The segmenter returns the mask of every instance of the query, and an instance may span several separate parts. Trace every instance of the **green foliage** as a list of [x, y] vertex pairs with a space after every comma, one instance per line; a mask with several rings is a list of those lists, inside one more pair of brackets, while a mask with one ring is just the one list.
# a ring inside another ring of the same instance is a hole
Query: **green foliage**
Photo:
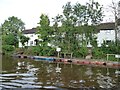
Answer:
[[25, 43], [28, 42], [29, 39], [30, 38], [23, 35], [20, 36], [20, 41], [22, 44], [22, 46], [25, 46]]
[[[95, 34], [95, 29], [96, 29], [95, 25], [99, 23], [101, 21], [102, 21], [103, 16], [102, 12], [102, 8], [98, 2], [93, 2], [92, 0], [92, 2], [85, 4], [87, 5], [81, 5], [80, 3], [76, 3], [73, 7], [70, 2], [66, 3], [67, 4], [63, 6], [63, 18], [61, 22], [62, 22], [62, 27], [61, 25], [62, 31], [62, 33], [64, 37], [60, 36], [62, 37], [62, 46], [61, 44], [62, 51], [67, 52], [72, 52], [70, 53], [77, 51], [80, 45], [80, 44], [84, 45], [84, 40], [87, 42], [85, 43], [90, 42], [93, 47], [97, 47], [97, 45], [96, 38], [94, 34]], [[83, 55], [82, 53], [86, 54], [85, 53], [85, 52], [80, 50], [81, 52], [82, 57]], [[87, 25], [90, 24], [87, 22], [91, 22], [91, 26]], [[84, 47], [80, 47], [83, 48], [84, 51]], [[78, 29], [76, 28], [79, 27]], [[95, 15], [92, 15], [93, 14]]]
[[22, 53], [27, 49], [25, 48], [15, 48], [15, 49], [14, 53], [18, 54], [16, 53]]
[[18, 44], [18, 39], [14, 36], [15, 35], [11, 33], [11, 34], [6, 35], [2, 37], [3, 41], [3, 43], [1, 44], [6, 45], [16, 45], [17, 42]]
[[118, 58], [115, 58], [115, 55], [110, 55], [108, 59], [110, 61], [118, 61]]
[[[63, 6], [63, 15], [59, 15], [54, 18], [54, 24], [51, 28], [50, 25], [50, 21], [48, 16], [44, 14], [41, 14], [39, 23], [38, 24], [39, 26], [37, 27], [38, 31], [37, 34], [39, 34], [39, 39], [41, 39], [41, 40], [38, 45], [41, 45], [39, 46], [33, 47], [29, 47], [25, 52], [26, 54], [39, 55], [49, 56], [54, 55], [55, 51], [55, 47], [60, 47], [62, 50], [62, 52], [71, 53], [72, 53], [77, 57], [85, 57], [88, 53], [88, 51], [86, 43], [90, 42], [93, 46], [94, 48], [97, 47], [96, 38], [94, 35], [95, 33], [95, 25], [101, 22], [103, 17], [102, 11], [102, 7], [98, 4], [100, 3], [92, 1], [86, 4], [87, 5], [82, 5], [79, 3], [74, 4], [76, 5], [71, 5], [70, 1]], [[24, 30], [24, 24], [21, 20], [16, 17], [12, 16], [13, 17], [9, 17], [2, 25], [1, 30], [3, 31], [2, 34], [4, 45], [14, 45], [16, 48], [18, 44], [18, 37], [24, 47], [25, 43], [30, 39], [20, 34], [22, 33], [20, 32]], [[99, 53], [97, 48], [94, 52], [95, 57], [98, 57]], [[54, 45], [54, 49], [52, 46], [48, 46], [48, 44], [50, 44]], [[59, 27], [59, 23], [61, 23], [61, 27]], [[9, 37], [10, 39], [10, 40], [8, 39]]]
[[40, 17], [40, 22], [37, 24], [39, 24], [38, 29], [38, 33], [39, 35], [40, 33], [39, 38], [43, 40], [40, 42], [41, 46], [47, 46], [48, 44], [49, 43], [50, 43], [52, 38], [53, 32], [54, 31], [50, 28], [49, 24], [50, 26], [50, 22], [49, 19], [47, 15], [42, 14]]
[[77, 32], [76, 34], [77, 29], [75, 28], [76, 20], [76, 19], [73, 15], [73, 9], [71, 8], [73, 8], [70, 2], [67, 3], [67, 4], [63, 6], [63, 18], [61, 22], [62, 22], [62, 27], [61, 25], [62, 31], [62, 35], [61, 33], [62, 40], [61, 44], [62, 43], [61, 47], [63, 52], [67, 52], [72, 53], [76, 46], [79, 46], [76, 44], [79, 44], [74, 42], [77, 42], [77, 35], [76, 37]]
[[119, 40], [116, 47], [116, 42], [113, 41], [107, 44], [105, 40], [101, 47], [101, 50], [106, 54], [120, 54], [120, 49], [119, 51], [120, 46], [120, 42]]
[[24, 54], [31, 55], [40, 55], [40, 54], [42, 50], [40, 47], [41, 46], [28, 46], [30, 47], [26, 48], [25, 47]]
[[55, 50], [56, 49], [48, 46], [47, 46], [43, 48], [41, 47], [40, 55], [45, 56], [54, 56]]
[[97, 38], [94, 34], [93, 37], [90, 38], [90, 43], [94, 49], [95, 48], [98, 46], [97, 43]]
[[87, 8], [87, 13], [89, 16], [88, 15], [89, 21], [90, 23], [91, 21], [92, 25], [94, 25], [98, 24], [102, 21], [104, 14], [103, 16], [102, 8], [104, 7], [100, 6], [101, 5], [97, 2], [94, 2], [94, 0], [90, 0], [90, 2], [86, 4]]
[[65, 3], [67, 4], [63, 6], [63, 12], [64, 16], [68, 19], [70, 18], [70, 14], [72, 13], [72, 9], [71, 2], [67, 2], [69, 3]]
[[73, 7], [73, 14], [75, 15], [78, 25], [79, 26], [84, 24], [88, 24], [88, 20], [90, 19], [88, 19], [87, 10], [87, 6], [85, 5], [81, 5], [80, 3], [76, 3]]
[[5, 54], [5, 52], [10, 52], [14, 51], [15, 47], [12, 45], [5, 45], [3, 47], [2, 45], [2, 50]]
[[2, 37], [3, 45], [15, 45], [13, 46], [18, 47], [18, 40], [20, 33], [21, 35], [21, 31], [23, 31], [25, 29], [24, 24], [21, 19], [18, 19], [17, 17], [11, 16], [13, 17], [10, 17], [6, 20], [5, 21], [1, 26], [0, 30], [2, 33]]
[[19, 40], [18, 42], [19, 35], [20, 35], [22, 30], [24, 30], [25, 26], [24, 28], [24, 24], [21, 19], [16, 18], [18, 17], [11, 16], [13, 17], [10, 17], [6, 20], [5, 21], [1, 26], [0, 29], [0, 33], [1, 31], [0, 35], [2, 38], [2, 48], [3, 52], [7, 54], [8, 53], [12, 53], [15, 49], [15, 47], [18, 47]]
[[61, 23], [62, 17], [62, 15], [59, 15], [54, 18], [53, 19], [54, 24], [53, 25], [52, 30], [53, 28], [53, 36], [55, 37], [52, 37], [52, 42], [50, 43], [56, 46], [61, 47], [62, 45], [62, 35], [63, 31], [62, 33], [62, 28], [57, 25], [60, 23]]
[[92, 54], [95, 59], [102, 59], [107, 55], [105, 54], [104, 54], [102, 50], [99, 48], [93, 48], [92, 53]]
[[[118, 45], [116, 47], [116, 43], [113, 41], [109, 43], [105, 43], [107, 42], [105, 40], [100, 48], [94, 48], [92, 53], [93, 53], [94, 58], [101, 59], [101, 58], [106, 59], [106, 55], [109, 54], [120, 54], [119, 47], [120, 49], [120, 44], [119, 43], [120, 43], [118, 40]], [[114, 55], [110, 56], [109, 55], [109, 60], [115, 61], [116, 60], [117, 60]]]
[[[97, 47], [97, 45], [96, 38], [94, 34], [95, 34], [95, 29], [96, 29], [95, 25], [102, 21], [103, 16], [102, 11], [102, 7], [98, 4], [100, 3], [96, 2], [90, 1], [92, 2], [85, 4], [87, 5], [82, 5], [79, 3], [74, 4], [76, 5], [71, 5], [70, 1], [63, 6], [63, 15], [59, 15], [54, 18], [54, 24], [52, 28], [50, 28], [50, 22], [48, 16], [43, 14], [40, 16], [40, 20], [38, 30], [38, 34], [40, 34], [39, 38], [43, 40], [40, 42], [41, 50], [41, 55], [47, 55], [48, 49], [48, 43], [49, 43], [56, 46], [54, 47], [60, 47], [62, 50], [62, 52], [74, 53], [74, 55], [79, 57], [79, 55], [83, 57], [85, 57], [86, 56], [88, 51], [86, 46], [84, 46], [84, 40], [87, 44], [89, 42], [94, 46], [92, 47]], [[90, 27], [88, 22], [92, 23]], [[59, 23], [61, 23], [61, 27], [59, 27]], [[92, 15], [93, 14], [95, 15]]]
[[82, 56], [84, 59], [87, 54], [88, 54], [88, 50], [87, 47], [83, 46], [84, 47], [81, 47], [79, 51], [81, 57]]
[[41, 55], [48, 56], [53, 55], [54, 51], [55, 50], [51, 47], [47, 45], [50, 43], [50, 44], [53, 43], [56, 39], [52, 36], [58, 33], [54, 32], [57, 30], [57, 26], [54, 27], [54, 29], [49, 26], [50, 24], [50, 23], [49, 19], [47, 15], [42, 14], [40, 17], [40, 20], [38, 28], [38, 33], [39, 35], [40, 33], [39, 38], [42, 39], [40, 43], [39, 49], [34, 49], [34, 51], [40, 50], [39, 54]]
[[73, 49], [74, 52], [73, 53], [75, 57], [85, 58], [86, 55], [88, 55], [88, 49], [86, 45], [86, 43], [87, 42], [83, 41], [83, 45], [80, 45], [80, 47], [77, 47], [74, 51]]
[[24, 30], [25, 29], [24, 25], [26, 25], [21, 21], [23, 20], [16, 18], [18, 17], [11, 16], [13, 17], [10, 17], [6, 20], [5, 21], [2, 25], [1, 27], [2, 29], [2, 33], [7, 35], [11, 33], [12, 33], [17, 36], [17, 35], [19, 32]]
[[47, 56], [54, 56], [55, 50], [55, 48], [52, 48], [48, 46], [47, 47], [35, 46], [30, 46], [32, 47], [28, 47], [24, 52], [24, 54], [30, 55], [34, 55]]

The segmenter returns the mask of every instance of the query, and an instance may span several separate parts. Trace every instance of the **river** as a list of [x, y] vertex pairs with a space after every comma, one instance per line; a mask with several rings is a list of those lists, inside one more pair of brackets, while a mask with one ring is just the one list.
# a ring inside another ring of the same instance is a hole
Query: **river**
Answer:
[[33, 89], [50, 89], [63, 90], [67, 90], [75, 88], [79, 88], [81, 90], [107, 90], [120, 90], [120, 73], [116, 73], [120, 71], [119, 70], [118, 68], [113, 68], [97, 67], [80, 65], [68, 64], [57, 63], [53, 63], [45, 61], [36, 60], [28, 59], [22, 59], [5, 56], [3, 56], [2, 59], [2, 74], [0, 74], [0, 81], [2, 82], [0, 85], [0, 89], [11, 89], [9, 88], [15, 89], [19, 88], [20, 89], [32, 88]]

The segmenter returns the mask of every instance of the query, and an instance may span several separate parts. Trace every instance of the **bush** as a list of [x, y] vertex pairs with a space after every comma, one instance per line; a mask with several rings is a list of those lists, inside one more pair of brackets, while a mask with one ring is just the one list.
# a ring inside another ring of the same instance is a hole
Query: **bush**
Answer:
[[97, 59], [101, 59], [104, 58], [105, 54], [103, 52], [100, 48], [94, 48], [92, 51], [93, 58]]
[[[101, 50], [106, 54], [120, 54], [120, 49], [119, 51], [120, 46], [120, 42], [119, 40], [117, 46], [115, 42], [111, 42], [108, 44], [106, 44], [105, 40], [101, 47]], [[107, 46], [106, 47], [106, 45], [107, 45]]]
[[3, 53], [10, 53], [11, 52], [12, 53], [15, 49], [16, 48], [12, 45], [3, 45], [2, 48]]
[[[84, 47], [84, 46], [80, 48], [80, 50], [78, 50], [78, 52], [76, 54], [78, 54], [77, 57], [82, 57], [82, 58], [85, 58], [86, 55], [88, 54], [88, 48], [87, 47]], [[80, 55], [78, 56], [78, 55]]]
[[113, 61], [117, 61], [117, 57], [116, 59], [114, 55], [112, 55], [108, 57], [108, 60]]
[[54, 56], [55, 49], [48, 46], [43, 48], [44, 47], [38, 46], [30, 46], [32, 47], [27, 47], [29, 48], [25, 50], [24, 54], [31, 55], [35, 55], [48, 56]]
[[24, 52], [24, 54], [31, 55], [39, 55], [40, 51], [40, 48], [37, 46], [31, 46], [27, 48], [26, 48]]
[[54, 48], [47, 46], [43, 48], [41, 46], [41, 50], [40, 55], [45, 56], [54, 56], [55, 52], [55, 48]]

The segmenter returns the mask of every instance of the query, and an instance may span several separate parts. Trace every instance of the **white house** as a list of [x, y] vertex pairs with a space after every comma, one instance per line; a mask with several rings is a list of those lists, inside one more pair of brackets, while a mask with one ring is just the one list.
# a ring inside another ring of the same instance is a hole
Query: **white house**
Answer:
[[[97, 43], [99, 48], [100, 47], [104, 40], [108, 43], [112, 41], [115, 41], [115, 32], [114, 27], [115, 29], [115, 23], [111, 22], [107, 22], [109, 23], [102, 23], [99, 25], [98, 26], [98, 33], [96, 34], [97, 38]], [[36, 46], [36, 40], [38, 40], [38, 34], [35, 33], [37, 32], [36, 28], [31, 28], [33, 29], [24, 30], [23, 33], [25, 36], [30, 38], [28, 42], [28, 43], [25, 44], [25, 46]], [[22, 45], [19, 41], [19, 47], [22, 47]], [[91, 47], [90, 43], [89, 45], [88, 43], [88, 47]]]
[[[29, 29], [25, 30], [22, 32], [24, 36], [29, 37], [29, 39], [28, 43], [25, 43], [25, 46], [36, 46], [36, 40], [38, 40], [38, 34], [35, 33], [37, 32], [36, 28], [31, 28], [33, 29]], [[22, 47], [22, 45], [20, 41], [19, 43], [19, 47]]]
[[112, 41], [115, 41], [115, 23], [111, 22], [107, 23], [102, 23], [99, 25], [98, 26], [99, 32], [97, 34], [97, 41], [98, 47], [101, 47], [101, 44], [104, 42], [102, 41], [106, 41], [106, 43], [108, 43]]

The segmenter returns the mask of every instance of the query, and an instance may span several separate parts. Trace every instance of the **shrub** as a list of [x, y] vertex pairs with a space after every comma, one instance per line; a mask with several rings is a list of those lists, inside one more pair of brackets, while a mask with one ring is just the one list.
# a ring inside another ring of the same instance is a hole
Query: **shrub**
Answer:
[[12, 53], [15, 49], [16, 48], [12, 45], [3, 45], [2, 48], [3, 53], [10, 53], [11, 52]]
[[74, 53], [75, 58], [76, 57], [80, 57], [85, 58], [85, 57], [88, 53], [88, 51], [87, 47], [81, 47], [80, 49], [75, 52]]
[[103, 52], [100, 48], [94, 48], [92, 51], [93, 58], [97, 59], [101, 59], [104, 58], [105, 54]]
[[48, 56], [54, 56], [55, 49], [48, 46], [43, 48], [44, 47], [38, 46], [30, 46], [32, 47], [27, 47], [29, 48], [25, 50], [24, 54], [31, 55], [35, 55]]

